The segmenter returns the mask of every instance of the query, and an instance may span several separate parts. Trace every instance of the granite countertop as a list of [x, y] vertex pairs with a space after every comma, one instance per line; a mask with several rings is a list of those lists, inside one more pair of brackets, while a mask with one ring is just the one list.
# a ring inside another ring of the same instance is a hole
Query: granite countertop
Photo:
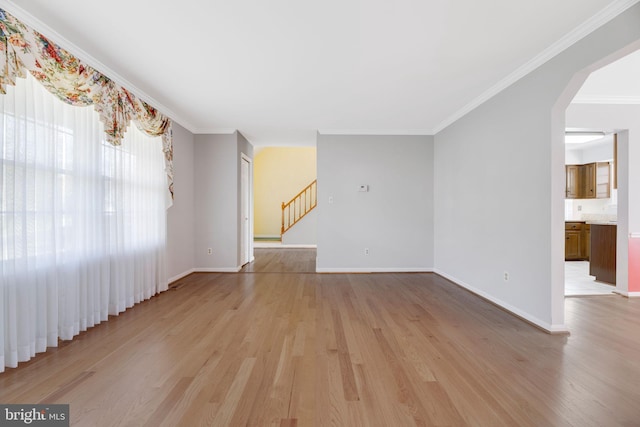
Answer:
[[579, 223], [593, 225], [617, 225], [617, 220], [595, 220], [597, 219], [591, 220], [575, 220], [567, 219], [566, 218], [565, 223]]
[[579, 215], [580, 219], [565, 219], [565, 222], [573, 222], [586, 224], [597, 225], [617, 225], [617, 215], [613, 214], [598, 214], [589, 213], [585, 214]]

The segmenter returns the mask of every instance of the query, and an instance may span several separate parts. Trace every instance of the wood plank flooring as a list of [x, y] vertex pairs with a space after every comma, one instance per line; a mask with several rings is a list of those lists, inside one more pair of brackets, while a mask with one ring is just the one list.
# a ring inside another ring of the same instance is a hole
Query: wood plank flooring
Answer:
[[292, 273], [315, 273], [316, 269], [316, 249], [284, 248], [255, 248], [255, 261], [245, 265], [242, 269], [242, 272], [255, 272], [266, 273], [270, 272], [285, 273], [287, 272]]
[[149, 300], [16, 368], [0, 374], [0, 403], [70, 403], [72, 426], [579, 426], [640, 426], [640, 300], [611, 296], [566, 299], [566, 316], [571, 335], [548, 335], [436, 275], [427, 273], [369, 274], [310, 274], [308, 269], [315, 260], [315, 251], [298, 249], [290, 253], [260, 249], [255, 263], [238, 274], [196, 273], [181, 280], [170, 290]]

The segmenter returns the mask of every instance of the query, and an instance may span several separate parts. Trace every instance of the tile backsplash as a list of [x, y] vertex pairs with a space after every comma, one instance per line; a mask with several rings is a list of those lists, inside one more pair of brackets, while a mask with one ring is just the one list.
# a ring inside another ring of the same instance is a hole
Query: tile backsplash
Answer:
[[617, 220], [617, 190], [612, 190], [612, 198], [604, 199], [565, 199], [565, 220], [586, 221], [613, 221]]

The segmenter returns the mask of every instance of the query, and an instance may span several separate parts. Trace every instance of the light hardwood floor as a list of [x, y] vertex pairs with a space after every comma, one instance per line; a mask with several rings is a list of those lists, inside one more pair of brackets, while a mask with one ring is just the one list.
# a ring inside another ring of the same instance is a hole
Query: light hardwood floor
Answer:
[[193, 274], [179, 281], [174, 288], [80, 335], [76, 339], [0, 375], [0, 403], [70, 403], [72, 425], [93, 426], [246, 426], [629, 426], [640, 426], [640, 301], [614, 296], [566, 299], [566, 316], [571, 335], [548, 335], [436, 275], [424, 273], [372, 274], [308, 274], [316, 253], [312, 249], [286, 253], [260, 249], [256, 263], [237, 274]]

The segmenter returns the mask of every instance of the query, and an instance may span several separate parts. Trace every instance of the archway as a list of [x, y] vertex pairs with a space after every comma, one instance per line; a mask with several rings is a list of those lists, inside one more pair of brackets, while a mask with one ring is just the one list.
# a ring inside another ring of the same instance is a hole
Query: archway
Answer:
[[[640, 240], [634, 233], [640, 230], [640, 201], [634, 193], [640, 193], [640, 173], [635, 172], [629, 165], [640, 162], [640, 118], [638, 118], [638, 133], [621, 132], [618, 141], [618, 163], [616, 167], [618, 175], [618, 208], [617, 253], [618, 267], [616, 292], [626, 296], [640, 296], [640, 277], [637, 272], [640, 266]], [[640, 49], [640, 39], [610, 54], [575, 73], [553, 107], [551, 125], [552, 139], [552, 186], [559, 189], [565, 186], [564, 161], [564, 137], [566, 124], [566, 111], [578, 91], [591, 73], [635, 51]], [[564, 302], [564, 248], [559, 246], [552, 249], [552, 317], [564, 319]], [[552, 239], [556, 242], [563, 241], [564, 225], [563, 193], [554, 191], [552, 203]], [[626, 129], [630, 127], [628, 121], [623, 123], [622, 119], [613, 128]], [[608, 125], [615, 124], [609, 120]], [[575, 120], [571, 125], [576, 125]]]

